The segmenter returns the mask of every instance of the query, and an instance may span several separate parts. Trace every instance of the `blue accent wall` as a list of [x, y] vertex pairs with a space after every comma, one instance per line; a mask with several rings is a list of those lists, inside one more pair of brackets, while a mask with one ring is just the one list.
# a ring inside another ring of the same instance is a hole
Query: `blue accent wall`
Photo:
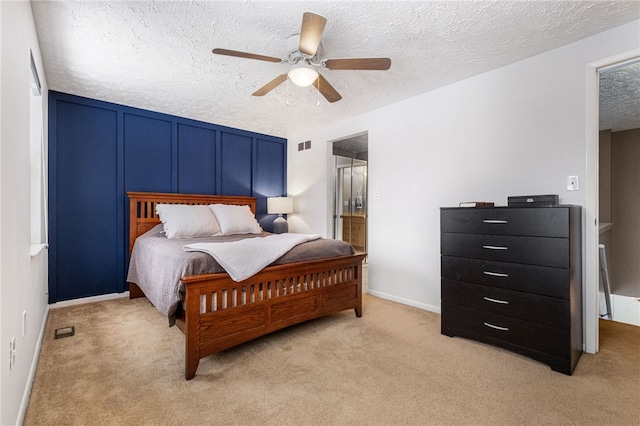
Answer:
[[252, 195], [250, 191], [252, 179], [253, 164], [252, 163], [253, 139], [245, 135], [234, 134], [229, 132], [222, 132], [220, 144], [220, 194], [225, 195], [239, 195], [248, 196]]
[[187, 193], [215, 194], [218, 192], [216, 174], [211, 172], [217, 170], [216, 163], [217, 158], [216, 151], [216, 140], [218, 132], [213, 129], [209, 129], [183, 124], [178, 125], [178, 137], [181, 142], [178, 148], [177, 168], [178, 178], [178, 192]]
[[171, 192], [253, 196], [257, 198], [257, 218], [264, 229], [270, 232], [274, 215], [266, 215], [266, 197], [286, 195], [286, 139], [280, 138], [86, 98], [49, 91], [49, 303], [59, 301], [127, 291], [126, 276], [128, 264], [128, 191]]

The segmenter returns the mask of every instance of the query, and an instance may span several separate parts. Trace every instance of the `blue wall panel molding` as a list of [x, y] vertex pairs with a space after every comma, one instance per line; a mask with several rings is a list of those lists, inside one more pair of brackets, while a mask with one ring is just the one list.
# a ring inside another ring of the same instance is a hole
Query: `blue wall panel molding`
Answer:
[[[277, 215], [266, 215], [267, 210], [266, 198], [277, 194], [273, 194], [273, 188], [281, 187], [286, 188], [286, 170], [287, 166], [286, 161], [286, 145], [268, 140], [256, 138], [254, 141], [253, 156], [254, 168], [253, 166], [252, 196], [256, 197], [256, 212], [265, 213], [265, 215], [258, 215], [258, 219], [263, 229], [271, 229], [273, 221]], [[286, 196], [286, 190], [281, 193]]]
[[190, 193], [213, 194], [217, 193], [216, 178], [215, 174], [216, 166], [216, 146], [217, 134], [216, 130], [183, 124], [178, 124], [177, 129], [177, 137], [180, 142], [178, 149], [177, 156], [178, 192], [183, 193]]
[[252, 196], [252, 162], [253, 139], [247, 136], [234, 134], [229, 132], [221, 132], [220, 149], [220, 189], [219, 193], [222, 195], [235, 195]]
[[[115, 231], [118, 223], [116, 178], [117, 174], [115, 142], [117, 127], [117, 113], [112, 110], [89, 107], [70, 102], [60, 101], [57, 106], [57, 136], [64, 144], [55, 144], [56, 154], [55, 180], [51, 175], [49, 185], [55, 187], [56, 198], [50, 210], [55, 210], [56, 221], [52, 223], [50, 231], [56, 237], [50, 242], [56, 256], [50, 263], [54, 263], [56, 276], [63, 277], [65, 285], [50, 288], [49, 295], [59, 300], [95, 295], [102, 291], [115, 292], [119, 290], [118, 284], [119, 280], [116, 253], [118, 238]], [[54, 250], [62, 245], [69, 247], [85, 247], [79, 250]], [[95, 268], [103, 272], [99, 275], [94, 273]]]
[[157, 119], [128, 113], [124, 113], [124, 171], [125, 191], [154, 192], [175, 192], [172, 183], [173, 160], [172, 155], [172, 142], [173, 138], [171, 121]]
[[273, 216], [266, 215], [266, 197], [286, 195], [286, 140], [280, 138], [86, 98], [49, 91], [49, 216], [50, 223], [49, 302], [127, 291], [126, 274], [128, 263], [128, 191], [177, 192], [234, 195], [249, 195], [257, 197], [257, 217], [264, 229], [270, 232]]

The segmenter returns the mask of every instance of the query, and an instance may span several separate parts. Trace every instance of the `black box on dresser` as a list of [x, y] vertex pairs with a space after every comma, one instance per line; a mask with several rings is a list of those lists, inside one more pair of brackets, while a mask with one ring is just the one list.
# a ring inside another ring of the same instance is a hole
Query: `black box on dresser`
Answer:
[[559, 199], [558, 195], [552, 194], [548, 195], [536, 195], [514, 196], [508, 196], [508, 206], [513, 207], [538, 207], [545, 206], [543, 207], [557, 206], [559, 203]]
[[571, 375], [582, 352], [583, 343], [582, 320], [581, 207], [570, 205], [546, 207], [441, 208], [441, 297], [442, 301], [441, 334], [468, 338], [508, 349], [547, 364], [554, 370]]

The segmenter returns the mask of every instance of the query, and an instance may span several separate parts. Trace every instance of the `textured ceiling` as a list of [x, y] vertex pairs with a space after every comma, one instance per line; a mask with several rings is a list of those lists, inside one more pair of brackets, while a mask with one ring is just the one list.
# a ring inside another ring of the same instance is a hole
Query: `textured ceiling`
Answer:
[[636, 128], [640, 128], [640, 61], [634, 62], [600, 72], [600, 130], [622, 131]]
[[368, 154], [368, 133], [366, 132], [362, 134], [331, 142], [332, 143], [333, 154], [350, 158], [367, 160]]
[[[31, 1], [49, 89], [257, 132], [285, 137], [304, 128], [336, 121], [408, 98], [563, 45], [639, 18], [639, 1], [520, 1], [313, 1], [140, 1]], [[321, 71], [344, 99], [330, 105], [312, 87], [302, 88], [285, 83], [263, 97], [252, 97], [251, 93], [288, 69], [287, 65], [211, 54], [211, 49], [218, 47], [284, 58], [288, 52], [284, 41], [299, 29], [304, 10], [321, 14], [328, 19], [322, 40], [323, 58], [364, 57], [389, 57], [393, 61], [389, 71]]]

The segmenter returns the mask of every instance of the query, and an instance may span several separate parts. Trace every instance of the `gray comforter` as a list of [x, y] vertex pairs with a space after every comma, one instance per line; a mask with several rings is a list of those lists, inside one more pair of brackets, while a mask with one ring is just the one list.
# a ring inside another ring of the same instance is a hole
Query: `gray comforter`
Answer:
[[[210, 255], [200, 252], [185, 252], [183, 245], [194, 243], [235, 241], [246, 238], [254, 238], [268, 235], [268, 233], [257, 235], [238, 235], [181, 239], [167, 239], [160, 224], [136, 239], [130, 261], [127, 282], [134, 283], [140, 287], [150, 301], [159, 311], [168, 316], [170, 326], [175, 325], [175, 313], [184, 296], [184, 290], [181, 277], [186, 276], [220, 272], [225, 271]], [[354, 254], [353, 247], [346, 242], [329, 239], [320, 239], [299, 244], [272, 264], [281, 264]]]

